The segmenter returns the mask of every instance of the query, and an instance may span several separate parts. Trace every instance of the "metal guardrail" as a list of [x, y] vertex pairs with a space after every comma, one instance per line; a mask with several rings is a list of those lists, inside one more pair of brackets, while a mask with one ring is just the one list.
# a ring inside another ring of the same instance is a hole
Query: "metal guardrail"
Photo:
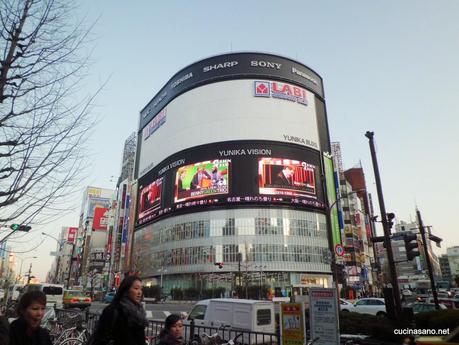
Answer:
[[[184, 324], [184, 341], [187, 343], [198, 337], [202, 339], [204, 333], [211, 335], [218, 333], [221, 339], [225, 342], [238, 336], [238, 343], [241, 343], [249, 345], [272, 344], [280, 344], [280, 336], [274, 333], [256, 332], [246, 330], [230, 328], [208, 327], [195, 325], [192, 321], [190, 324]], [[159, 335], [164, 326], [164, 321], [154, 320], [149, 320], [149, 324], [146, 330], [146, 335], [149, 339], [158, 340], [159, 342]]]
[[[184, 340], [186, 343], [198, 337], [203, 338], [203, 333], [210, 335], [217, 333], [225, 342], [238, 336], [238, 343], [242, 343], [248, 345], [275, 344], [280, 344], [280, 335], [275, 333], [255, 332], [246, 330], [230, 328], [208, 327], [194, 325], [193, 321], [190, 323], [184, 324]], [[56, 316], [59, 322], [63, 324], [73, 322], [81, 321], [86, 323], [87, 329], [91, 335], [96, 328], [100, 315], [88, 312], [89, 310], [84, 311], [72, 309], [56, 309]], [[145, 333], [151, 344], [155, 344], [159, 342], [159, 335], [164, 326], [165, 321], [157, 320], [149, 320]]]

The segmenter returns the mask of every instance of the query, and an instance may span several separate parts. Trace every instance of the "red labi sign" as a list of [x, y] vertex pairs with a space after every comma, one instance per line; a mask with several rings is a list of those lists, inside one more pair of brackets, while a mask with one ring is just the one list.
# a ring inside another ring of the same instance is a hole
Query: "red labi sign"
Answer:
[[78, 230], [78, 228], [74, 227], [69, 227], [68, 229], [68, 233], [67, 242], [74, 244], [75, 242]]
[[107, 230], [108, 214], [108, 208], [104, 208], [96, 207], [94, 213], [93, 226], [93, 230], [103, 230], [101, 231]]

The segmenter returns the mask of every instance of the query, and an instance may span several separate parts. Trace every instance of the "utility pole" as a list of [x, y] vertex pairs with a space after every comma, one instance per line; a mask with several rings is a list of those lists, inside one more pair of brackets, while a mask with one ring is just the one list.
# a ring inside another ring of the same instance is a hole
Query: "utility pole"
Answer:
[[29, 284], [31, 280], [31, 275], [32, 263], [30, 263], [28, 274], [27, 284]]
[[[70, 289], [70, 282], [72, 270], [73, 262], [73, 254], [75, 250], [75, 243], [72, 243], [72, 247], [70, 255], [69, 269], [68, 273], [67, 282], [67, 289]], [[76, 239], [75, 240], [76, 242]]]
[[393, 293], [395, 302], [395, 307], [396, 315], [401, 315], [401, 305], [400, 290], [398, 284], [396, 269], [391, 243], [390, 236], [390, 226], [387, 220], [386, 210], [383, 196], [382, 187], [379, 171], [375, 148], [374, 141], [374, 132], [367, 131], [365, 135], [369, 140], [369, 144], [371, 153], [374, 172], [377, 190], [381, 216], [382, 223], [384, 232], [384, 242], [386, 247], [389, 267], [389, 271], [391, 276], [391, 281], [393, 289]]
[[423, 244], [427, 267], [429, 274], [429, 278], [431, 283], [431, 287], [435, 305], [436, 309], [438, 310], [440, 309], [439, 305], [438, 296], [436, 288], [435, 283], [432, 266], [430, 259], [428, 248], [428, 245], [426, 239], [425, 230], [419, 209], [416, 210], [419, 226], [419, 228]]
[[[240, 252], [237, 253], [238, 263], [238, 273], [237, 286], [239, 287], [239, 291], [241, 290], [240, 288], [242, 287], [241, 272], [241, 267], [242, 253]], [[238, 298], [241, 298], [241, 296], [238, 296]]]

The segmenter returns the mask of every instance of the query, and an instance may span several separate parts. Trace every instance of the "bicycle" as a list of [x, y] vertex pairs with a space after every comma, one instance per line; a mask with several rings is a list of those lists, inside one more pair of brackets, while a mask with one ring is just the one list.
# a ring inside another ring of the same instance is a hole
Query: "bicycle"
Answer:
[[78, 338], [68, 338], [57, 344], [60, 345], [84, 345], [86, 342]]
[[312, 345], [320, 339], [320, 337], [315, 337], [317, 338], [311, 339], [308, 341], [306, 341], [305, 345]]
[[189, 345], [222, 345], [223, 340], [221, 338], [218, 332], [228, 327], [227, 325], [221, 325], [217, 330], [217, 332], [211, 335], [208, 334], [204, 332], [201, 333], [201, 335], [195, 334], [193, 338], [189, 341]]
[[224, 345], [235, 345], [237, 344], [236, 339], [242, 336], [244, 334], [242, 333], [238, 333], [240, 334], [236, 334], [236, 336], [229, 340], [225, 343], [221, 344]]

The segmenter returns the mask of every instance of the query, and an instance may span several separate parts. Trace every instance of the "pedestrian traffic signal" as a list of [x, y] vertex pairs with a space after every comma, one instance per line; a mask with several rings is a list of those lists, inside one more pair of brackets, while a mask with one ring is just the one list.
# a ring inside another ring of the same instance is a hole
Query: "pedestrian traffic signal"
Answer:
[[218, 266], [219, 269], [222, 269], [223, 267], [223, 262], [216, 262], [215, 265]]
[[407, 260], [413, 260], [415, 257], [420, 255], [419, 248], [418, 250], [417, 235], [415, 234], [409, 234], [404, 236], [405, 247], [406, 251]]
[[24, 225], [18, 224], [11, 224], [10, 227], [13, 231], [20, 231], [27, 232], [31, 230], [31, 226]]

